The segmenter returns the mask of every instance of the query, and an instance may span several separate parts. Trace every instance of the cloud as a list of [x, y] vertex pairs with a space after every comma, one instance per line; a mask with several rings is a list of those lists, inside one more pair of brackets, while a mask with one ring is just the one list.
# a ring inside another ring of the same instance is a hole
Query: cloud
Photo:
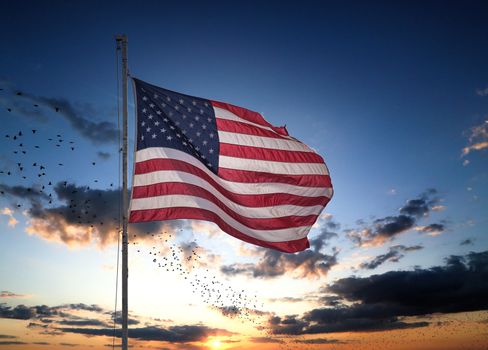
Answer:
[[261, 255], [261, 259], [256, 263], [237, 263], [228, 265], [224, 265], [220, 268], [222, 273], [229, 276], [240, 275], [246, 275], [250, 277], [267, 279], [281, 276], [285, 274], [291, 273], [299, 277], [303, 277], [311, 278], [325, 276], [333, 266], [337, 264], [337, 259], [338, 251], [334, 250], [331, 256], [320, 251], [326, 245], [326, 241], [337, 234], [324, 231], [314, 239], [310, 241], [311, 249], [293, 254], [284, 253], [269, 249], [255, 248]]
[[[30, 219], [26, 231], [49, 241], [61, 242], [70, 246], [86, 246], [94, 243], [102, 247], [111, 244], [116, 243], [119, 232], [119, 204], [121, 196], [121, 189], [91, 189], [86, 186], [79, 186], [65, 182], [58, 182], [53, 188], [55, 197], [50, 197], [45, 193], [23, 186], [14, 186], [0, 185], [0, 189], [11, 199], [21, 199], [29, 201], [30, 205], [27, 214]], [[143, 238], [150, 238], [146, 233], [159, 231], [165, 229], [177, 229], [186, 225], [186, 221], [176, 220], [175, 221], [153, 222], [133, 224], [129, 225], [131, 234], [139, 235]], [[56, 199], [59, 205], [49, 207], [45, 201]]]
[[480, 96], [485, 97], [483, 96], [488, 96], [488, 87], [487, 87], [483, 89], [477, 89], [476, 92], [477, 95]]
[[0, 291], [0, 298], [22, 298], [20, 299], [28, 298], [31, 296], [29, 295], [19, 294], [8, 291]]
[[[27, 93], [23, 93], [18, 99], [25, 101], [29, 101], [36, 104], [50, 108], [63, 118], [77, 131], [84, 137], [96, 144], [113, 143], [117, 141], [119, 136], [119, 132], [114, 123], [105, 121], [96, 122], [85, 117], [86, 114], [94, 114], [94, 107], [88, 104], [82, 105], [76, 105], [64, 98], [54, 98], [39, 96]], [[43, 120], [47, 119], [41, 112], [35, 111], [29, 112], [26, 106], [17, 103], [15, 108], [18, 113], [24, 115], [39, 117]]]
[[109, 159], [111, 156], [111, 154], [107, 152], [98, 151], [97, 154], [97, 155], [100, 159], [105, 160]]
[[296, 343], [309, 344], [347, 344], [347, 342], [336, 339], [316, 338], [314, 339], [301, 339], [295, 340]]
[[429, 235], [434, 236], [436, 236], [440, 234], [445, 230], [445, 226], [444, 224], [434, 223], [426, 226], [419, 226], [415, 228], [418, 231], [426, 233]]
[[488, 148], [488, 120], [485, 120], [482, 124], [473, 127], [466, 133], [468, 138], [468, 145], [463, 148], [461, 157], [465, 157], [470, 153], [474, 151], [479, 151]]
[[[437, 191], [434, 189], [429, 189], [414, 199], [408, 200], [403, 206], [399, 208], [399, 214], [388, 216], [374, 220], [370, 225], [359, 222], [365, 226], [359, 230], [351, 230], [347, 231], [347, 236], [355, 243], [360, 246], [377, 246], [389, 241], [394, 240], [398, 235], [406, 232], [414, 228], [418, 221], [428, 216], [432, 210], [438, 211], [440, 198], [436, 197]], [[438, 229], [442, 226], [439, 224], [433, 224], [428, 226], [431, 229]], [[445, 230], [443, 224], [441, 229]]]
[[[176, 343], [184, 343], [189, 342], [204, 341], [210, 336], [232, 335], [233, 333], [223, 329], [211, 328], [201, 325], [184, 325], [182, 326], [174, 326], [166, 328], [161, 328], [153, 326], [150, 326], [138, 328], [129, 328], [129, 338], [148, 341], [164, 341]], [[121, 337], [121, 330], [117, 329], [114, 334], [114, 328], [57, 328], [64, 333], [72, 333], [81, 334], [89, 336], [104, 336], [111, 337], [115, 334], [116, 337]]]
[[252, 337], [248, 340], [254, 343], [276, 343], [283, 344], [284, 342], [283, 340], [275, 338], [267, 337]]
[[472, 242], [475, 240], [471, 239], [466, 239], [462, 241], [461, 240], [460, 245], [471, 245], [475, 242]]
[[18, 220], [13, 216], [13, 212], [10, 208], [6, 207], [0, 212], [4, 215], [8, 217], [9, 217], [8, 222], [8, 226], [13, 227], [14, 227], [18, 224]]
[[421, 245], [407, 247], [403, 245], [397, 245], [389, 248], [389, 250], [387, 253], [376, 256], [375, 258], [368, 262], [364, 262], [360, 264], [360, 268], [365, 269], [374, 269], [388, 261], [393, 262], [397, 262], [404, 257], [404, 252], [408, 252], [423, 249]]
[[0, 339], [14, 339], [18, 337], [16, 336], [8, 335], [0, 334]]
[[451, 313], [488, 310], [488, 268], [488, 251], [470, 253], [465, 256], [450, 256], [444, 265], [425, 269], [417, 269], [410, 271], [393, 271], [363, 278], [359, 277], [344, 278], [336, 281], [324, 289], [324, 293], [338, 297], [345, 302], [335, 307], [323, 307], [310, 310], [300, 317], [293, 315], [282, 318], [275, 316], [268, 319], [268, 325], [272, 334], [286, 334], [290, 335], [347, 332], [377, 331], [423, 327], [428, 326], [429, 322], [407, 322], [404, 318], [430, 315], [436, 313]]
[[19, 305], [13, 308], [4, 304], [0, 304], [0, 318], [27, 320], [32, 318], [36, 316], [37, 313], [35, 308], [31, 307], [28, 307], [24, 305]]

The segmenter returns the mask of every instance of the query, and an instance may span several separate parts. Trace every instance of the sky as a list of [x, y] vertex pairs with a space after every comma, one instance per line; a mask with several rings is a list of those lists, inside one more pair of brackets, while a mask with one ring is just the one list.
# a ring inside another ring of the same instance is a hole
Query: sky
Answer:
[[[128, 35], [129, 74], [150, 83], [186, 94], [235, 104], [261, 113], [274, 126], [286, 125], [289, 133], [324, 156], [334, 185], [334, 196], [308, 235], [312, 246], [304, 252], [287, 254], [242, 243], [208, 222], [183, 220], [130, 225], [129, 280], [130, 346], [134, 348], [209, 350], [216, 349], [488, 349], [488, 217], [488, 52], [487, 3], [482, 1], [187, 1], [173, 2], [151, 1], [6, 1], [0, 2], [0, 294], [0, 349], [103, 349], [120, 344], [120, 332], [112, 330], [120, 327], [120, 282], [117, 278], [118, 211], [120, 203], [119, 140], [116, 34]], [[129, 92], [129, 150], [134, 148], [134, 106], [131, 88]], [[91, 216], [84, 222], [78, 215]]]

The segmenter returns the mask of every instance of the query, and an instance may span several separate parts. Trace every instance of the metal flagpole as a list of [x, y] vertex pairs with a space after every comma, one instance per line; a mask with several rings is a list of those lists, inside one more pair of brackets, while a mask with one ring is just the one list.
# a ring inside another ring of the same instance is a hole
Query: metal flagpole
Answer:
[[116, 40], [121, 43], [122, 53], [122, 83], [123, 105], [123, 133], [122, 138], [123, 142], [122, 149], [122, 161], [123, 165], [122, 170], [123, 174], [122, 195], [122, 266], [122, 350], [128, 350], [128, 231], [127, 233], [128, 220], [127, 216], [128, 210], [128, 129], [128, 76], [127, 53], [127, 35], [117, 35]]

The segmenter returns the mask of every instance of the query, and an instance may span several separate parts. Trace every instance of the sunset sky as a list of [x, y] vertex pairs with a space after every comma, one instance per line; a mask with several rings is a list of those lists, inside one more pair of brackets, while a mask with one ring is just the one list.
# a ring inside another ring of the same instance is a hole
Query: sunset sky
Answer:
[[[274, 126], [286, 125], [289, 133], [322, 154], [330, 171], [335, 195], [310, 232], [311, 249], [291, 255], [244, 243], [224, 233], [213, 223], [185, 220], [130, 225], [129, 257], [129, 343], [133, 349], [188, 350], [239, 349], [406, 349], [427, 350], [488, 349], [488, 30], [488, 3], [484, 1], [117, 1], [5, 1], [0, 6], [0, 349], [106, 349], [113, 345], [117, 260], [117, 234], [120, 187], [118, 140], [116, 34], [125, 33], [129, 41], [129, 68], [131, 75], [149, 83], [186, 94], [231, 103], [259, 112]], [[134, 148], [134, 102], [129, 90], [129, 151]], [[120, 278], [116, 318], [120, 322]], [[116, 331], [115, 345], [121, 344]]]

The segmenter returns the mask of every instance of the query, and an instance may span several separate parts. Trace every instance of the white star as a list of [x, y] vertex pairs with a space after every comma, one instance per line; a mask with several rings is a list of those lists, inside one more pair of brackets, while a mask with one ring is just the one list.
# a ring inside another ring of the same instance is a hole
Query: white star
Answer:
[[181, 134], [177, 133], [176, 136], [179, 138], [181, 138]]
[[197, 103], [196, 102], [196, 101], [193, 100], [192, 103], [195, 107]]
[[208, 164], [207, 162], [207, 166], [210, 167], [213, 165], [209, 162]]
[[191, 112], [192, 109], [189, 107], [187, 109], [188, 112]]
[[198, 115], [194, 117], [194, 118], [197, 122], [200, 118]]
[[214, 136], [214, 133], [210, 133], [209, 136], [211, 138], [215, 137]]
[[190, 128], [193, 128], [194, 124], [192, 123], [189, 124]]
[[205, 139], [202, 143], [204, 144], [202, 145], [207, 145], [208, 141], [206, 140]]
[[144, 135], [142, 135], [141, 138], [141, 140], [144, 140]]
[[187, 130], [183, 129], [185, 130], [182, 130], [182, 133], [185, 134], [187, 133]]
[[172, 99], [168, 96], [167, 95], [166, 99], [169, 103], [171, 100]]
[[155, 94], [153, 95], [156, 100], [158, 97], [158, 96], [159, 95]]
[[145, 101], [147, 101], [147, 97], [145, 96], [143, 96], [142, 100]]
[[204, 110], [202, 109], [200, 109], [200, 114], [203, 114], [204, 112]]
[[157, 135], [155, 133], [154, 135], [153, 133], [152, 138], [155, 139]]
[[155, 112], [159, 115], [160, 115], [163, 113], [159, 110]]
[[166, 106], [166, 104], [165, 103], [161, 103], [161, 105], [164, 109]]
[[204, 103], [205, 107], [208, 107], [208, 103], [206, 102]]
[[173, 130], [176, 128], [172, 125], [170, 125], [170, 129]]
[[164, 123], [165, 122], [168, 122], [169, 120], [169, 119], [165, 117], [166, 118], [163, 118]]
[[215, 151], [212, 149], [213, 148], [209, 149], [209, 153], [211, 154]]
[[167, 131], [165, 130], [167, 129], [164, 128], [160, 129], [161, 134], [162, 133], [165, 133]]
[[184, 113], [182, 116], [182, 119], [186, 119], [187, 117]]
[[202, 134], [199, 132], [197, 132], [196, 135], [198, 137]]
[[152, 107], [150, 108], [154, 108], [155, 105], [152, 103], [148, 106]]
[[207, 118], [207, 120], [210, 124], [212, 120], [209, 116], [209, 118]]
[[205, 155], [202, 154], [201, 157], [203, 159], [207, 158], [205, 156]]
[[186, 146], [188, 144], [184, 141], [181, 143]]
[[146, 113], [147, 109], [145, 108], [143, 108], [142, 111], [144, 113]]
[[199, 151], [200, 148], [197, 146], [195, 148], [196, 151]]
[[184, 100], [183, 99], [179, 99], [179, 102], [180, 104], [184, 104]]
[[206, 130], [205, 129], [208, 127], [204, 124], [202, 124], [202, 129]]
[[192, 147], [194, 146], [192, 145], [191, 144], [193, 141], [193, 140], [191, 137], [188, 141], [190, 142], [190, 145]]
[[147, 131], [149, 133], [151, 130], [150, 126], [149, 128], [148, 126], [146, 129], [146, 133]]
[[172, 141], [172, 136], [170, 135], [169, 135], [165, 138], [170, 141], [171, 139]]
[[159, 126], [160, 122], [158, 121], [157, 120], [154, 124], [156, 125], [154, 126]]
[[179, 110], [179, 106], [177, 105], [173, 108], [175, 108], [175, 110]]
[[179, 123], [181, 122], [177, 121], [174, 123], [178, 126], [181, 124]]
[[149, 120], [152, 120], [153, 119], [153, 115], [150, 114], [148, 117]]
[[167, 114], [170, 116], [173, 116], [174, 113], [171, 111]]
[[142, 121], [141, 126], [144, 127], [145, 125], [145, 121]]

